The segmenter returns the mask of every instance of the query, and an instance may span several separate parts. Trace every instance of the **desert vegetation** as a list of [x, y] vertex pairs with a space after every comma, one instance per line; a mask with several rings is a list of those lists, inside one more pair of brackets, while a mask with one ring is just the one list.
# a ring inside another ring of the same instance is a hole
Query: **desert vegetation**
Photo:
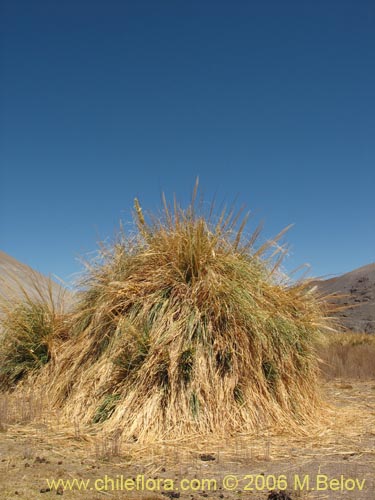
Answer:
[[320, 360], [320, 365], [323, 379], [328, 380], [336, 379], [363, 380], [375, 379], [375, 335], [361, 333], [341, 332], [331, 333], [323, 338], [319, 348], [318, 353]]
[[[361, 440], [371, 441], [375, 342], [373, 336], [335, 331], [337, 324], [330, 318], [332, 307], [310, 281], [292, 282], [281, 270], [283, 231], [271, 241], [260, 242], [260, 229], [246, 235], [247, 219], [230, 211], [216, 215], [213, 207], [206, 211], [194, 194], [190, 205], [184, 210], [175, 201], [171, 208], [164, 199], [163, 211], [157, 216], [144, 214], [139, 203], [135, 202], [133, 231], [121, 231], [112, 243], [101, 245], [96, 258], [90, 261], [78, 284], [73, 302], [53, 292], [51, 280], [43, 283], [31, 272], [28, 287], [21, 279], [14, 280], [13, 292], [1, 298], [0, 393], [0, 452], [8, 457], [7, 468], [1, 472], [9, 498], [31, 498], [36, 476], [42, 493], [45, 489], [45, 474], [74, 476], [82, 468], [93, 478], [103, 463], [114, 474], [119, 460], [132, 470], [132, 474], [160, 472], [166, 474], [180, 463], [176, 474], [203, 474], [203, 457], [210, 456], [210, 467], [219, 478], [235, 469], [249, 471], [249, 464], [258, 464], [260, 470], [285, 471], [295, 459], [312, 474], [318, 466], [317, 446], [330, 466], [341, 467], [343, 456], [351, 472], [350, 459], [365, 454], [364, 468], [369, 475], [371, 453]], [[7, 471], [20, 470], [21, 483]], [[305, 498], [304, 494], [293, 492], [290, 498]]]
[[[30, 375], [34, 375], [48, 363], [56, 359], [57, 350], [67, 338], [69, 329], [65, 307], [65, 299], [63, 290], [58, 296], [54, 291], [52, 280], [42, 281], [38, 275], [30, 270], [27, 285], [15, 274], [7, 278], [2, 287], [3, 294], [0, 298], [1, 323], [0, 330], [0, 390], [12, 390], [20, 382]], [[8, 283], [12, 283], [10, 289]]]
[[29, 372], [40, 371], [36, 382], [46, 388], [51, 402], [72, 418], [87, 423], [97, 423], [109, 430], [122, 430], [124, 438], [143, 441], [192, 435], [243, 431], [250, 432], [269, 426], [299, 426], [314, 418], [320, 406], [317, 382], [316, 342], [327, 324], [324, 302], [317, 299], [306, 282], [291, 284], [280, 271], [282, 248], [278, 243], [284, 232], [271, 241], [258, 245], [259, 229], [247, 238], [244, 234], [247, 218], [226, 210], [216, 216], [213, 206], [208, 211], [196, 200], [196, 188], [190, 204], [185, 210], [175, 202], [171, 208], [165, 200], [162, 212], [157, 216], [144, 214], [136, 199], [134, 213], [135, 231], [129, 235], [122, 230], [113, 244], [102, 246], [97, 259], [90, 263], [80, 283], [76, 303], [68, 318], [59, 314], [44, 301], [23, 300], [5, 315], [5, 341], [2, 349], [3, 365], [3, 387], [12, 385]]

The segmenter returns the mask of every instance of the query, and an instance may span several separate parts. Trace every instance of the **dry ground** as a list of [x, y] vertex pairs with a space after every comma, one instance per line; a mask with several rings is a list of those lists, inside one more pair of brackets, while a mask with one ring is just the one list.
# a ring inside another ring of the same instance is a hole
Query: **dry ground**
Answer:
[[[273, 476], [281, 478], [285, 475], [291, 499], [326, 499], [375, 500], [375, 382], [371, 380], [336, 380], [323, 382], [324, 398], [332, 404], [316, 429], [308, 429], [305, 436], [263, 434], [257, 438], [242, 436], [222, 442], [204, 442], [197, 440], [187, 443], [162, 444], [144, 448], [136, 443], [130, 444], [121, 443], [119, 439], [110, 440], [88, 429], [81, 429], [76, 425], [63, 424], [55, 414], [45, 412], [41, 398], [17, 400], [17, 415], [13, 414], [9, 399], [3, 396], [1, 402], [2, 429], [0, 433], [0, 500], [27, 500], [56, 498], [56, 490], [40, 492], [48, 487], [46, 479], [90, 479], [89, 490], [60, 491], [65, 499], [84, 499], [169, 498], [156, 492], [98, 491], [93, 486], [95, 479], [104, 479], [105, 475], [121, 484], [121, 476], [131, 479], [143, 474], [147, 478], [161, 478], [174, 479], [176, 487], [181, 479], [217, 479], [217, 491], [209, 491], [207, 484], [197, 491], [179, 491], [181, 499], [215, 498], [220, 499], [264, 499], [268, 497], [267, 489], [262, 490], [263, 477], [272, 488]], [[326, 474], [330, 479], [344, 477], [364, 481], [363, 491], [336, 491], [330, 490], [294, 491], [296, 476], [302, 481], [305, 475], [310, 475], [310, 489], [316, 487], [316, 474]], [[233, 491], [224, 490], [223, 481], [226, 475], [234, 475], [240, 481]], [[247, 491], [251, 487], [259, 488], [263, 491]], [[254, 483], [250, 484], [251, 479], [248, 475], [254, 475]]]

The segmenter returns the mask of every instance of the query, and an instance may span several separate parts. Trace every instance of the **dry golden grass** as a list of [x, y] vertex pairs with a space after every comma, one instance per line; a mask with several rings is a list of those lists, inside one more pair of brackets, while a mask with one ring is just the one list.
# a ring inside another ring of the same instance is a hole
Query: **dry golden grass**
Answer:
[[102, 247], [98, 260], [89, 266], [71, 322], [70, 335], [54, 365], [47, 367], [38, 383], [44, 384], [53, 403], [73, 419], [86, 423], [97, 422], [107, 430], [122, 431], [123, 438], [143, 442], [188, 436], [257, 431], [268, 426], [299, 426], [315, 418], [320, 405], [317, 387], [317, 366], [314, 345], [326, 323], [324, 301], [318, 301], [306, 283], [290, 285], [279, 276], [280, 248], [276, 243], [283, 233], [273, 240], [257, 247], [258, 229], [249, 239], [242, 236], [246, 221], [224, 212], [215, 219], [212, 211], [208, 215], [196, 210], [195, 192], [190, 206], [185, 211], [175, 203], [172, 210], [165, 204], [161, 217], [145, 217], [137, 200], [135, 205], [137, 233], [130, 238], [122, 232], [112, 246]]
[[[78, 478], [94, 480], [105, 475], [113, 477], [120, 473], [132, 478], [141, 473], [148, 477], [196, 478], [215, 477], [220, 481], [228, 473], [244, 478], [247, 474], [276, 475], [287, 475], [289, 485], [293, 485], [293, 474], [309, 474], [312, 479], [319, 473], [325, 473], [333, 477], [358, 477], [366, 480], [366, 488], [354, 495], [357, 500], [372, 498], [375, 429], [374, 425], [375, 391], [373, 382], [353, 381], [350, 385], [336, 380], [323, 384], [324, 398], [331, 402], [331, 409], [324, 415], [324, 426], [306, 426], [304, 435], [299, 435], [290, 429], [282, 433], [262, 431], [256, 436], [241, 434], [222, 440], [213, 435], [206, 439], [193, 439], [183, 442], [169, 441], [144, 445], [140, 443], [115, 443], [95, 425], [84, 428], [65, 422], [47, 408], [39, 405], [39, 396], [35, 394], [32, 401], [25, 390], [22, 397], [18, 390], [7, 396], [0, 395], [0, 423], [3, 398], [13, 414], [0, 440], [0, 496], [7, 500], [16, 499], [28, 500], [41, 498], [40, 489], [46, 486], [46, 478]], [[292, 491], [291, 498], [298, 499], [320, 500], [324, 498], [341, 499], [343, 492], [306, 492]], [[103, 497], [101, 493], [65, 489], [64, 498], [72, 499], [80, 498], [93, 500]], [[134, 494], [110, 490], [104, 495], [113, 498], [133, 498], [144, 499], [144, 492], [139, 491]], [[225, 492], [225, 499], [234, 500], [249, 494], [238, 495], [237, 491]], [[201, 498], [201, 492], [189, 491], [180, 498]], [[211, 462], [202, 462], [201, 455], [209, 453], [216, 458]], [[257, 498], [267, 500], [268, 491], [258, 492]], [[247, 481], [239, 483], [238, 490], [242, 490]], [[220, 491], [212, 494], [212, 498], [218, 498]], [[25, 419], [22, 410], [23, 406], [27, 409]], [[157, 493], [152, 498], [164, 498]], [[42, 457], [44, 461], [38, 461], [36, 457]]]
[[68, 316], [66, 312], [66, 296], [63, 287], [56, 294], [56, 286], [51, 279], [42, 278], [39, 274], [30, 269], [26, 275], [19, 276], [16, 271], [2, 277], [0, 303], [0, 390], [7, 390], [12, 389], [22, 380], [38, 371], [46, 364], [55, 360], [58, 350], [68, 335]]
[[327, 335], [319, 350], [319, 356], [321, 360], [321, 367], [323, 375], [326, 379], [342, 378], [353, 379], [361, 379], [366, 380], [375, 378], [375, 336], [367, 334], [345, 332], [341, 333], [331, 333]]

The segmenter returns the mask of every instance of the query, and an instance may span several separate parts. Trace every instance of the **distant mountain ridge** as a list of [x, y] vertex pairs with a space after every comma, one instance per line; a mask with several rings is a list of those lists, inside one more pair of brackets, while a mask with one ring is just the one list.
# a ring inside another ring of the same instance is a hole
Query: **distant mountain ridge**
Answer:
[[340, 295], [331, 301], [340, 306], [348, 306], [348, 309], [336, 312], [336, 315], [342, 325], [346, 328], [351, 331], [361, 332], [375, 334], [375, 263], [371, 263], [340, 276], [325, 280], [314, 281], [314, 283], [317, 287], [318, 293], [322, 295], [331, 294], [335, 294]]

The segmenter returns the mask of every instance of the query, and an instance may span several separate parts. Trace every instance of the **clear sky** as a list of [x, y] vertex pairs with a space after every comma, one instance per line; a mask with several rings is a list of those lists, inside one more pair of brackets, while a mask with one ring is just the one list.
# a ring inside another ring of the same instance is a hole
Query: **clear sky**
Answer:
[[161, 191], [186, 201], [198, 174], [205, 198], [231, 201], [235, 198], [254, 212], [254, 224], [263, 219], [267, 238], [291, 223], [295, 225], [286, 238], [292, 248], [286, 266], [290, 269], [308, 261], [315, 276], [341, 273], [375, 261], [375, 2], [371, 0], [246, 0], [147, 0], [1, 0], [0, 105], [1, 116], [0, 161], [0, 249], [45, 273], [54, 273], [66, 279], [81, 268], [76, 258], [96, 249], [97, 241], [112, 236], [121, 219], [128, 223], [135, 195], [147, 209], [159, 208]]

